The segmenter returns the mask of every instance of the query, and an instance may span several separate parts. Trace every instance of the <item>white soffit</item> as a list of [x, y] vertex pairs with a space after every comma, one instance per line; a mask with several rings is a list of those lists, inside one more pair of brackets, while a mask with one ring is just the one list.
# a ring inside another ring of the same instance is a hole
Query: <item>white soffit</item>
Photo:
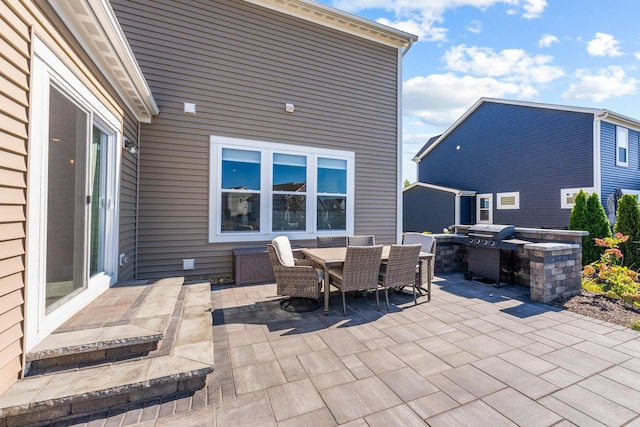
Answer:
[[419, 37], [381, 24], [316, 2], [312, 0], [244, 0], [248, 2], [321, 25], [381, 43], [389, 46], [409, 48]]
[[147, 123], [151, 121], [152, 116], [158, 114], [159, 110], [154, 98], [113, 11], [108, 0], [48, 0], [51, 5], [91, 58], [125, 102], [139, 121]]

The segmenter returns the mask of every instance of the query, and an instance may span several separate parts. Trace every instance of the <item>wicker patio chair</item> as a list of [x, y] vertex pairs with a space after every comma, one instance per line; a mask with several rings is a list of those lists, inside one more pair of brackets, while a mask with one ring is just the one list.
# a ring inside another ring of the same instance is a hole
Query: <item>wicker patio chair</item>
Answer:
[[317, 248], [345, 247], [347, 246], [347, 236], [317, 236]]
[[319, 300], [322, 280], [324, 272], [322, 269], [316, 269], [310, 260], [294, 258], [289, 239], [285, 236], [278, 236], [266, 247], [272, 264], [277, 287], [276, 294], [290, 297], [280, 302], [281, 309], [289, 311], [308, 311], [316, 309], [320, 306]]
[[375, 245], [375, 236], [373, 235], [362, 235], [358, 236], [349, 236], [347, 245], [350, 246], [371, 246]]
[[[422, 246], [422, 251], [429, 253], [436, 254], [436, 240], [433, 235], [429, 235], [421, 233], [412, 232], [408, 232], [404, 234], [403, 244], [413, 244], [420, 243]], [[423, 278], [416, 278], [422, 280], [418, 283], [426, 283], [427, 279], [426, 275], [429, 274], [430, 275], [429, 279], [433, 280], [435, 269], [435, 257], [431, 263], [431, 267], [430, 271], [423, 270]], [[418, 272], [416, 270], [416, 275]]]
[[[414, 303], [417, 304], [416, 293], [416, 266], [418, 262], [422, 246], [419, 244], [411, 244], [409, 245], [392, 245], [389, 254], [388, 262], [381, 268], [379, 276], [379, 284], [384, 288], [387, 310], [389, 310], [388, 288], [402, 288], [406, 286], [412, 286], [413, 291]], [[376, 286], [376, 306], [379, 310], [378, 288]]]
[[382, 254], [382, 245], [374, 246], [347, 246], [345, 260], [343, 267], [333, 268], [328, 270], [330, 283], [339, 289], [342, 293], [343, 313], [346, 317], [346, 310], [345, 293], [351, 291], [367, 290], [377, 288], [377, 282], [380, 269]]

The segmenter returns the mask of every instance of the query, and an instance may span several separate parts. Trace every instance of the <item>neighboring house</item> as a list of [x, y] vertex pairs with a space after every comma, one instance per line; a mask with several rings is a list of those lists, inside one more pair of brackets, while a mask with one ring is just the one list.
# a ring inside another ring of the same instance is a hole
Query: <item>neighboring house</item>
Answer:
[[468, 224], [473, 222], [474, 216], [473, 210], [475, 205], [475, 191], [467, 191], [429, 184], [417, 182], [405, 188], [403, 195], [403, 211], [404, 215], [403, 232], [421, 232], [442, 233], [444, 229], [454, 224]]
[[[580, 189], [598, 194], [607, 210], [607, 199], [619, 189], [624, 193], [637, 194], [640, 190], [640, 166], [639, 147], [640, 121], [606, 110], [497, 99], [482, 98], [475, 104], [445, 132], [429, 141], [416, 155], [418, 182], [404, 189], [404, 231], [440, 231], [444, 223], [491, 223], [540, 228], [567, 228], [575, 196]], [[442, 203], [445, 192], [461, 197], [460, 211], [452, 211], [450, 202]], [[464, 197], [474, 194], [470, 215]]]
[[320, 233], [373, 234], [382, 242], [396, 242], [400, 234], [400, 112], [401, 59], [416, 37], [307, 0], [188, 1], [0, 0], [0, 394], [24, 373], [26, 352], [116, 281], [186, 275], [231, 275], [233, 247], [262, 246], [277, 234], [285, 233], [299, 244], [310, 244]]

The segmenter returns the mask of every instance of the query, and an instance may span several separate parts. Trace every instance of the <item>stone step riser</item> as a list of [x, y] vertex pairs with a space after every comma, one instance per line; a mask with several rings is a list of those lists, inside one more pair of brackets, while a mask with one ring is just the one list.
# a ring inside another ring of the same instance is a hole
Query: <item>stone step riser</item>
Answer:
[[49, 425], [52, 419], [62, 422], [66, 419], [75, 419], [80, 416], [87, 415], [113, 408], [120, 407], [133, 403], [147, 401], [158, 397], [177, 396], [184, 396], [203, 388], [206, 384], [206, 378], [211, 369], [203, 369], [191, 373], [193, 377], [181, 380], [164, 378], [135, 387], [127, 387], [126, 392], [115, 394], [111, 391], [104, 391], [105, 395], [100, 397], [86, 396], [78, 396], [74, 399], [64, 399], [67, 401], [54, 401], [43, 403], [40, 408], [31, 408], [28, 412], [12, 414], [3, 414], [6, 416], [0, 418], [0, 427], [10, 427]]
[[31, 361], [27, 374], [27, 376], [40, 375], [45, 375], [71, 369], [79, 369], [136, 358], [145, 356], [159, 348], [159, 341], [154, 341], [137, 344], [133, 344], [122, 347], [116, 347], [84, 352], [67, 354], [40, 359]]

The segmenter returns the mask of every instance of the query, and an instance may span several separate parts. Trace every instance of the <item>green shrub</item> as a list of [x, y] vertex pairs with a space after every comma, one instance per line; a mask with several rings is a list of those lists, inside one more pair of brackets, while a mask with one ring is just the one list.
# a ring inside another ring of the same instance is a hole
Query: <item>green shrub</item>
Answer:
[[[602, 239], [611, 237], [611, 228], [608, 218], [597, 194], [593, 193], [588, 197], [587, 204], [588, 217], [587, 228], [589, 235], [592, 239]], [[604, 250], [601, 246], [593, 244], [589, 245], [588, 256], [589, 262], [592, 262], [600, 258]], [[583, 263], [584, 261], [584, 251], [583, 253]]]
[[576, 196], [574, 206], [571, 212], [569, 224], [569, 230], [585, 230], [587, 219], [588, 214], [587, 207], [587, 196], [582, 189]]
[[638, 245], [634, 242], [640, 241], [640, 210], [638, 203], [637, 196], [628, 194], [624, 194], [618, 201], [618, 207], [616, 213], [616, 222], [614, 228], [615, 232], [629, 236], [629, 240], [621, 244], [620, 248], [624, 255], [623, 265], [637, 270], [640, 266], [640, 253]]
[[607, 216], [597, 194], [593, 193], [588, 197], [581, 189], [575, 199], [575, 204], [572, 210], [569, 223], [569, 229], [586, 231], [590, 234], [582, 238], [582, 264], [587, 265], [600, 259], [604, 249], [594, 244], [594, 239], [611, 237], [611, 230]]

